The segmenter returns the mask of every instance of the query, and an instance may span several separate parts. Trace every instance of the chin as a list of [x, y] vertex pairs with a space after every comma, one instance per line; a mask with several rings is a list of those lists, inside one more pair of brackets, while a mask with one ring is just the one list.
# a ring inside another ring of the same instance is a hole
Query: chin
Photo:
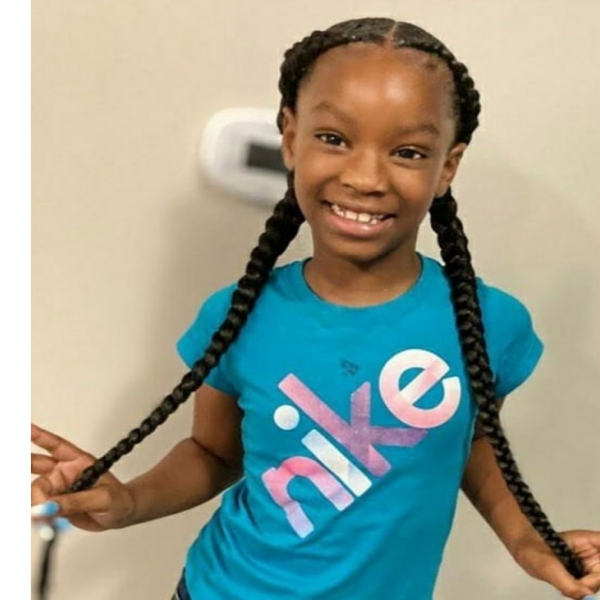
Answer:
[[347, 243], [349, 244], [337, 244], [327, 246], [326, 254], [353, 265], [365, 268], [390, 258], [399, 251], [399, 246], [389, 248], [367, 244]]

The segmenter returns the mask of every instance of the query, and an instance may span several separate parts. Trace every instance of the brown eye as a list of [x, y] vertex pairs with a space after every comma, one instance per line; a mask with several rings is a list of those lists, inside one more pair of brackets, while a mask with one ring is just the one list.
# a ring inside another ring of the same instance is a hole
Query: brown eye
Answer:
[[328, 145], [339, 146], [343, 145], [344, 143], [343, 139], [339, 135], [331, 133], [321, 133], [314, 136], [323, 142]]
[[412, 148], [404, 148], [395, 152], [394, 155], [400, 158], [410, 160], [421, 160], [427, 157], [421, 152]]

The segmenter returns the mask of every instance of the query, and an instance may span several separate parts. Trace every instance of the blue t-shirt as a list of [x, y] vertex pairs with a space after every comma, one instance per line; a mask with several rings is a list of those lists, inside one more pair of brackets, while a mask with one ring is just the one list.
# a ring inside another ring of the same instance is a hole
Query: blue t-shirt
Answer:
[[[240, 335], [207, 379], [209, 385], [237, 398], [243, 412], [244, 478], [224, 493], [222, 503], [189, 550], [185, 569], [187, 585], [193, 600], [328, 600], [335, 598], [366, 600], [431, 600], [444, 549], [451, 527], [462, 475], [470, 450], [476, 413], [459, 344], [448, 284], [437, 261], [421, 256], [423, 268], [416, 285], [396, 299], [379, 305], [361, 308], [342, 307], [322, 300], [307, 286], [301, 261], [275, 269]], [[497, 397], [504, 397], [527, 379], [542, 354], [542, 344], [534, 332], [528, 310], [514, 297], [479, 281], [479, 293]], [[204, 304], [195, 322], [178, 343], [178, 351], [189, 367], [201, 356], [224, 317], [235, 285], [214, 293]]]

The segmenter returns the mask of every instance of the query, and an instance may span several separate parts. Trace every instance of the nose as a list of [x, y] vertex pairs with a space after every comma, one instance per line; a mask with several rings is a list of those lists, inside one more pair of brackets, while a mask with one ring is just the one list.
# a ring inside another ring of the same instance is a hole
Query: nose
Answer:
[[359, 150], [355, 148], [349, 157], [348, 156], [340, 175], [340, 180], [343, 186], [361, 195], [375, 195], [380, 196], [385, 194], [388, 188], [387, 172], [383, 157], [374, 149], [369, 149]]

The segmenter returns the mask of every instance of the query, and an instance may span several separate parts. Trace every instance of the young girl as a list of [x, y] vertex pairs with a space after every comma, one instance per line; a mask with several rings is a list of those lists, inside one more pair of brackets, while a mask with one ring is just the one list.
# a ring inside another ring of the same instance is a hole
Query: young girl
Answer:
[[[527, 310], [517, 299], [476, 279], [450, 185], [478, 122], [479, 96], [464, 65], [437, 39], [414, 25], [383, 19], [359, 19], [314, 32], [286, 52], [280, 78], [281, 104], [278, 120], [290, 187], [277, 205], [239, 282], [210, 296], [177, 348], [191, 370], [145, 421], [99, 460], [50, 432], [32, 427], [32, 440], [51, 455], [33, 455], [32, 501], [36, 518], [66, 517], [76, 526], [91, 532], [123, 527], [193, 508], [224, 491], [222, 504], [191, 547], [174, 599], [185, 600], [294, 599], [431, 600], [461, 487], [516, 560], [532, 576], [548, 582], [568, 598], [581, 599], [600, 590], [600, 531], [571, 531], [557, 534], [522, 480], [501, 427], [498, 414], [506, 396], [528, 379], [543, 351]], [[123, 485], [109, 472], [110, 467], [167, 418], [195, 391], [193, 432], [150, 471]], [[305, 219], [312, 231], [314, 253], [308, 260], [273, 268]], [[443, 264], [416, 252], [418, 230], [428, 212], [438, 237]]]

